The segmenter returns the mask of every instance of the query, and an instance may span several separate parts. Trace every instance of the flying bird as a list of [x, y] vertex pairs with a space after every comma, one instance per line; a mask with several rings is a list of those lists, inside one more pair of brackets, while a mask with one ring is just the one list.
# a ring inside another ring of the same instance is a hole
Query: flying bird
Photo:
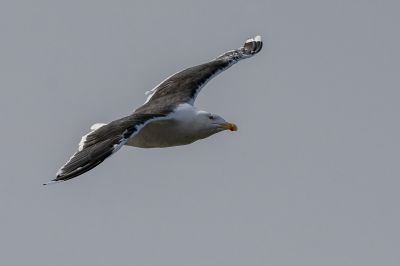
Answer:
[[113, 121], [107, 124], [95, 124], [90, 128], [90, 132], [81, 138], [78, 149], [56, 174], [56, 178], [47, 184], [68, 180], [78, 176], [94, 168], [125, 145], [144, 148], [159, 148], [190, 144], [198, 140], [206, 138], [212, 135], [225, 130], [237, 131], [237, 126], [224, 120], [221, 116], [195, 108], [194, 103], [197, 95], [209, 80], [239, 61], [251, 57], [259, 52], [262, 48], [262, 41], [260, 35], [246, 41], [242, 47], [229, 51], [210, 61], [181, 71], [167, 78], [154, 88], [147, 92], [148, 96], [144, 104], [129, 115]]

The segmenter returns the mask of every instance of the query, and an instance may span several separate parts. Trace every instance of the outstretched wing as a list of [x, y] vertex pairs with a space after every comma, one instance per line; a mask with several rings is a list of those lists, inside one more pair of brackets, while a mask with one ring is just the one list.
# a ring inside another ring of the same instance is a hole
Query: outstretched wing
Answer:
[[140, 131], [140, 129], [148, 123], [166, 117], [168, 113], [149, 114], [135, 113], [131, 115], [114, 121], [108, 124], [102, 126], [94, 130], [82, 137], [78, 150], [57, 173], [56, 178], [51, 182], [64, 181], [76, 177], [90, 170], [95, 167], [117, 151], [125, 144], [130, 137]]
[[248, 58], [258, 53], [262, 47], [262, 43], [260, 35], [247, 40], [243, 46], [235, 50], [229, 51], [209, 62], [183, 70], [169, 77], [160, 84], [147, 93], [150, 93], [145, 104], [150, 103], [174, 102], [175, 104], [186, 103], [193, 104], [197, 95], [205, 84], [215, 76], [228, 68], [242, 59]]

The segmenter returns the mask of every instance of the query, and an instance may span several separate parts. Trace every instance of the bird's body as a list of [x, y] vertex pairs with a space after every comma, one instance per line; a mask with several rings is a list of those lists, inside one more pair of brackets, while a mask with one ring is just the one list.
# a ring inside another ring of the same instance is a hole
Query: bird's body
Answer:
[[238, 61], [252, 56], [261, 50], [262, 44], [260, 36], [247, 40], [243, 47], [226, 53], [209, 62], [183, 70], [169, 77], [149, 92], [150, 94], [145, 103], [130, 115], [113, 121], [107, 124], [96, 124], [91, 127], [91, 131], [81, 138], [78, 150], [57, 173], [57, 177], [52, 182], [64, 181], [82, 174], [95, 167], [118, 150], [124, 145], [143, 148], [160, 148], [190, 144], [197, 140], [206, 138], [224, 130], [236, 131], [236, 125], [226, 122], [221, 116], [197, 109], [194, 105], [195, 98], [203, 86], [212, 78]]
[[132, 137], [130, 137], [125, 145], [143, 148], [160, 148], [184, 145], [190, 144], [197, 140], [206, 138], [212, 134], [212, 131], [201, 130], [203, 116], [200, 114], [206, 114], [206, 111], [200, 111], [192, 105], [186, 104], [182, 104], [176, 108], [176, 109], [170, 117], [166, 119], [161, 119], [150, 123], [145, 126], [137, 134]]
[[[162, 148], [175, 146], [186, 145], [191, 143], [201, 138], [196, 134], [198, 133], [190, 129], [190, 123], [181, 122], [174, 119], [170, 119], [166, 120], [162, 120], [153, 122], [147, 125], [136, 135], [130, 138], [125, 145], [130, 146], [142, 148]], [[191, 131], [186, 131], [188, 129]]]

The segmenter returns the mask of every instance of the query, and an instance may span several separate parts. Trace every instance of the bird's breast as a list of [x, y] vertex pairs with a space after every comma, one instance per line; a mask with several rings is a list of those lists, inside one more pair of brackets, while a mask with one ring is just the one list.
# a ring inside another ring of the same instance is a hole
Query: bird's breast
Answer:
[[131, 146], [143, 148], [158, 148], [176, 146], [189, 144], [201, 138], [202, 138], [190, 125], [178, 120], [171, 119], [169, 120], [161, 120], [152, 122], [143, 127], [139, 132], [129, 139], [126, 145]]

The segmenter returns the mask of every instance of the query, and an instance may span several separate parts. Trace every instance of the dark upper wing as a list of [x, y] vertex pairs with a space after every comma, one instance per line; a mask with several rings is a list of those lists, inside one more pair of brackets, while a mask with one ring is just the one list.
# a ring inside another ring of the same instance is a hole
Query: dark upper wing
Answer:
[[64, 181], [80, 175], [92, 169], [102, 162], [108, 157], [117, 151], [125, 144], [129, 137], [135, 134], [147, 123], [164, 117], [169, 113], [167, 112], [154, 114], [146, 114], [138, 112], [123, 118], [116, 120], [93, 131], [82, 137], [78, 150], [58, 172], [56, 177], [53, 181]]
[[240, 60], [253, 56], [261, 50], [262, 46], [261, 36], [257, 36], [252, 39], [247, 40], [243, 46], [243, 47], [228, 52], [209, 62], [183, 70], [175, 74], [168, 78], [159, 85], [149, 92], [152, 94], [150, 94], [145, 104], [152, 102], [152, 103], [173, 102], [176, 104], [183, 103], [188, 103], [193, 104], [197, 95], [201, 89], [208, 81], [221, 72], [225, 70]]

